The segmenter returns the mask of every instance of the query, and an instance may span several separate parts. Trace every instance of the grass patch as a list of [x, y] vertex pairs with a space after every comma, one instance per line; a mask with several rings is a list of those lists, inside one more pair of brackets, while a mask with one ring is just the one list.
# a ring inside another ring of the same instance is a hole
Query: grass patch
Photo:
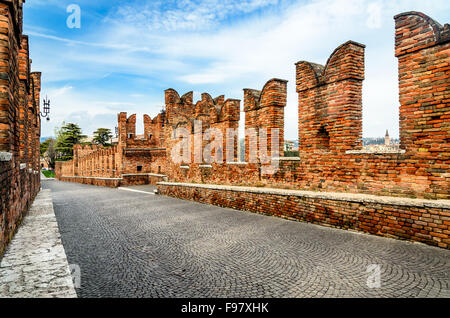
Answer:
[[45, 177], [50, 178], [55, 178], [55, 174], [54, 171], [44, 170], [42, 170], [42, 174], [43, 173]]

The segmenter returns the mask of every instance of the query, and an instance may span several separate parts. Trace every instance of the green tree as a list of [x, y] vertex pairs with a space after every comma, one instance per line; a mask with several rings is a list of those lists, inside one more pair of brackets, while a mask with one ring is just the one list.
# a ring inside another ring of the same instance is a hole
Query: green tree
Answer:
[[52, 139], [54, 142], [54, 139], [53, 138], [49, 138], [44, 141], [45, 142], [40, 143], [40, 156], [43, 157], [48, 148], [50, 143], [51, 143]]
[[49, 138], [45, 141], [41, 145], [40, 151], [41, 155], [47, 163], [49, 167], [53, 170], [55, 167], [55, 162], [57, 157], [56, 144], [56, 140], [53, 138]]
[[109, 146], [111, 144], [109, 143], [112, 137], [112, 134], [110, 129], [104, 128], [99, 128], [94, 132], [94, 136], [93, 143], [105, 146]]
[[63, 126], [56, 131], [56, 145], [57, 159], [63, 161], [71, 160], [73, 157], [73, 145], [80, 143], [81, 139], [86, 137], [82, 132], [81, 128], [76, 124], [72, 123], [63, 123]]

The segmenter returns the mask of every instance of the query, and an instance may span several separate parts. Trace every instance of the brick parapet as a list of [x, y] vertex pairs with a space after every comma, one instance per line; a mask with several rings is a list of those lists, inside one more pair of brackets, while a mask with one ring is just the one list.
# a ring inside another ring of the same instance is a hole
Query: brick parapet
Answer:
[[187, 184], [162, 182], [157, 184], [159, 194], [231, 208], [270, 215], [339, 228], [363, 232], [381, 236], [420, 242], [449, 249], [450, 245], [450, 201], [446, 200], [438, 201], [403, 199], [361, 195], [354, 195], [338, 193], [320, 193], [300, 191], [289, 191], [277, 189], [266, 189], [196, 184]]
[[348, 41], [340, 46], [332, 53], [325, 66], [303, 61], [296, 63], [296, 82], [299, 105], [299, 153], [306, 153], [318, 151], [343, 152], [350, 150], [359, 150], [362, 146], [362, 82], [364, 78], [364, 45], [352, 41]]
[[[249, 161], [249, 136], [246, 137], [246, 164], [238, 163], [234, 156], [224, 158], [224, 163], [196, 161], [194, 156], [195, 138], [200, 133], [194, 131], [195, 120], [203, 120], [202, 133], [208, 128], [238, 128], [240, 100], [226, 100], [224, 95], [213, 98], [206, 93], [194, 104], [192, 91], [181, 96], [173, 88], [165, 91], [166, 112], [158, 118], [145, 117], [146, 136], [151, 129], [149, 125], [157, 122], [162, 142], [156, 147], [137, 140], [127, 144], [126, 135], [119, 144], [115, 157], [120, 174], [138, 173], [137, 167], [141, 167], [141, 173], [165, 173], [172, 181], [255, 185], [316, 191], [333, 191], [431, 199], [450, 199], [450, 193], [448, 136], [449, 132], [448, 94], [449, 50], [446, 38], [448, 27], [443, 27], [420, 14], [405, 13], [396, 17], [399, 65], [401, 150], [392, 152], [369, 153], [362, 148], [362, 83], [364, 79], [364, 45], [351, 41], [344, 43], [333, 51], [325, 66], [303, 61], [296, 64], [296, 82], [299, 99], [299, 122], [300, 158], [293, 160], [287, 158], [274, 160], [277, 168], [273, 175], [262, 174], [262, 163]], [[286, 98], [286, 80], [271, 79], [262, 90], [244, 89], [245, 128], [279, 128], [283, 134], [284, 109]], [[175, 129], [182, 127], [187, 129], [191, 143], [191, 162], [172, 162], [171, 152], [179, 140], [173, 138]], [[122, 112], [119, 116], [119, 129], [122, 133], [127, 131], [127, 114]], [[409, 46], [416, 41], [425, 41], [428, 45]], [[200, 146], [205, 147], [206, 140], [200, 140]], [[424, 35], [431, 36], [433, 41], [426, 40]], [[256, 151], [260, 154], [261, 147], [257, 144]], [[283, 146], [283, 136], [279, 144]], [[407, 37], [413, 37], [412, 43]]]

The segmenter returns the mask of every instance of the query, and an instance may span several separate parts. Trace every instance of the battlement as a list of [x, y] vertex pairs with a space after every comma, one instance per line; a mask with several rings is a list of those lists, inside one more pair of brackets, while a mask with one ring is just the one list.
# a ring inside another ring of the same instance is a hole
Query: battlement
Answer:
[[[261, 91], [253, 89], [244, 89], [244, 110], [246, 114], [245, 119], [245, 126], [246, 130], [255, 130], [256, 135], [252, 136], [246, 135], [246, 143], [245, 157], [247, 162], [251, 161], [250, 158], [250, 149], [252, 144], [260, 151], [260, 145], [257, 141], [260, 128], [266, 129], [266, 140], [259, 138], [259, 142], [265, 142], [270, 148], [272, 144], [272, 135], [273, 129], [277, 129], [278, 136], [279, 154], [276, 156], [283, 156], [284, 134], [284, 109], [287, 103], [287, 80], [273, 78], [266, 83]], [[271, 151], [267, 151], [268, 157], [272, 156]]]
[[396, 50], [395, 53], [396, 57], [400, 57], [404, 55], [431, 47], [436, 45], [448, 43], [450, 40], [450, 25], [446, 24], [443, 26], [425, 14], [420, 12], [411, 11], [394, 16], [396, 26], [395, 41]]
[[296, 83], [297, 87], [297, 92], [300, 92], [320, 86], [329, 84], [347, 79], [364, 80], [364, 53], [365, 45], [353, 41], [349, 41], [337, 47], [330, 56], [325, 66], [318, 64], [305, 61], [300, 61], [296, 63], [297, 73], [297, 79]]
[[200, 100], [193, 104], [193, 92], [189, 92], [180, 97], [179, 96], [178, 92], [173, 89], [168, 89], [165, 91], [166, 113], [167, 122], [176, 128], [181, 124], [185, 125], [192, 126], [194, 120], [200, 120], [208, 127], [213, 124], [229, 121], [239, 121], [240, 117], [240, 100], [234, 99], [225, 99], [224, 94], [214, 98], [208, 93], [202, 93]]
[[277, 79], [275, 78], [268, 81], [264, 86], [262, 90], [250, 89], [248, 88], [244, 89], [244, 111], [246, 112], [251, 110], [255, 110], [267, 107], [274, 106], [281, 107], [285, 107], [286, 103], [286, 98], [287, 80]]
[[121, 112], [118, 116], [119, 145], [124, 148], [133, 148], [139, 147], [143, 148], [158, 147], [162, 145], [164, 139], [163, 129], [165, 122], [165, 113], [163, 112], [159, 114], [153, 119], [147, 114], [143, 115], [144, 129], [144, 136], [137, 136], [136, 131], [136, 113], [127, 118], [127, 112]]
[[362, 82], [364, 78], [364, 54], [365, 46], [356, 42], [348, 41], [335, 49], [329, 58], [325, 66], [304, 61], [296, 63], [296, 85], [299, 96], [299, 132], [300, 152], [312, 152], [321, 151], [344, 152], [350, 150], [356, 150], [361, 148], [362, 128]]
[[[345, 42], [332, 51], [325, 65], [304, 61], [296, 63], [296, 88], [298, 95], [299, 146], [300, 158], [278, 158], [284, 154], [284, 110], [287, 100], [287, 81], [275, 78], [268, 80], [261, 90], [247, 88], [243, 90], [246, 134], [246, 163], [236, 162], [240, 112], [240, 100], [226, 99], [223, 94], [214, 98], [209, 93], [203, 93], [200, 99], [194, 103], [192, 91], [181, 96], [174, 88], [165, 90], [165, 111], [154, 118], [144, 115], [144, 136], [137, 138], [135, 131], [136, 115], [119, 114], [119, 140], [116, 161], [121, 173], [157, 173], [161, 170], [172, 179], [186, 182], [264, 184], [276, 187], [282, 186], [308, 190], [354, 192], [380, 195], [405, 196], [439, 199], [449, 199], [450, 142], [448, 138], [450, 129], [448, 95], [450, 44], [448, 40], [448, 25], [442, 27], [436, 22], [420, 13], [411, 12], [396, 16], [396, 53], [399, 63], [400, 136], [402, 150], [394, 152], [369, 153], [362, 150], [362, 87], [365, 76], [365, 45], [351, 41]], [[222, 132], [223, 144], [214, 144], [214, 151], [227, 150], [220, 160], [205, 163], [204, 148], [212, 144], [214, 137], [205, 134], [209, 128]], [[272, 174], [262, 173], [267, 156], [278, 169]], [[172, 150], [179, 151], [182, 159], [173, 161]], [[179, 149], [181, 138], [190, 148]], [[279, 149], [272, 152], [274, 142], [278, 141]], [[181, 134], [175, 134], [177, 128], [187, 128]], [[159, 133], [159, 143], [151, 143]], [[234, 154], [228, 152], [234, 142]], [[226, 131], [234, 131], [230, 136]], [[202, 125], [195, 125], [200, 120]]]

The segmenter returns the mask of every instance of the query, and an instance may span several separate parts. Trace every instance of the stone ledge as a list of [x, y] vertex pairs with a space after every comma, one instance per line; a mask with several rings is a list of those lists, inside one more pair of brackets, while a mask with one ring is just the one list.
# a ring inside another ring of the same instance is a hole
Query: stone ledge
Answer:
[[147, 176], [162, 177], [162, 178], [167, 177], [166, 175], [150, 173], [143, 173], [139, 174], [122, 174], [122, 177], [133, 176]]
[[401, 149], [399, 150], [382, 150], [384, 151], [378, 150], [366, 150], [362, 149], [364, 150], [349, 150], [344, 153], [347, 154], [402, 154], [406, 153], [406, 151]]
[[212, 168], [212, 165], [207, 165], [209, 164], [205, 165], [199, 165], [199, 168]]
[[59, 178], [72, 178], [85, 179], [89, 179], [106, 180], [124, 180], [121, 178], [112, 178], [96, 177], [90, 177], [74, 176], [62, 176]]
[[417, 207], [426, 207], [450, 209], [450, 200], [435, 200], [415, 199], [372, 195], [364, 194], [344, 193], [324, 192], [320, 192], [296, 190], [290, 190], [271, 188], [243, 187], [235, 186], [218, 185], [208, 184], [179, 183], [169, 182], [160, 182], [156, 185], [186, 187], [228, 191], [275, 195], [288, 196], [293, 196], [307, 198], [354, 202], [363, 203], [388, 204], [391, 205]]
[[125, 152], [142, 151], [162, 151], [167, 149], [165, 148], [125, 148], [124, 150]]
[[0, 152], [0, 162], [4, 162], [11, 161], [12, 159], [12, 153], [8, 152]]
[[188, 166], [181, 166], [178, 168], [183, 169], [190, 169], [190, 167]]
[[277, 158], [272, 158], [273, 161], [301, 161], [300, 157], [279, 157]]

